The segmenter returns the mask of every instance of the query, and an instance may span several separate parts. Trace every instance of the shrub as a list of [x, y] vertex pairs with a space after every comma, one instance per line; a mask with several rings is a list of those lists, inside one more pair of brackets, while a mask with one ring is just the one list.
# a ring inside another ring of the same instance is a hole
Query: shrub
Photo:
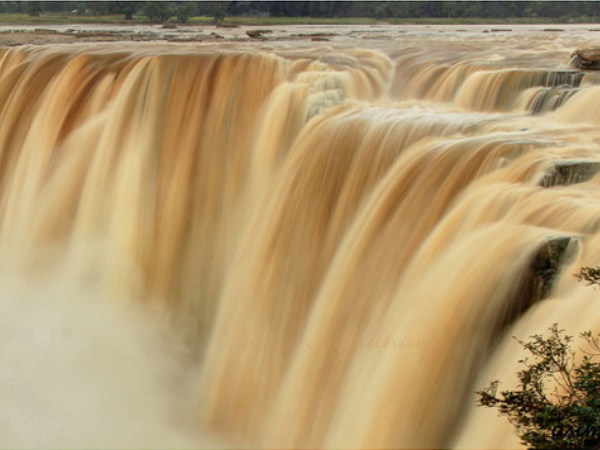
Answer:
[[[531, 449], [571, 449], [600, 448], [600, 364], [597, 360], [600, 355], [600, 335], [595, 336], [589, 331], [581, 333], [580, 337], [586, 344], [579, 357], [571, 347], [574, 338], [568, 335], [555, 324], [549, 330], [551, 336], [534, 335], [526, 342], [516, 339], [532, 356], [519, 361], [525, 368], [518, 373], [518, 386], [516, 390], [498, 392], [499, 381], [494, 381], [485, 389], [477, 392], [479, 406], [494, 407], [515, 426], [521, 441]], [[592, 268], [584, 268], [575, 277], [589, 285], [600, 285], [600, 267]]]

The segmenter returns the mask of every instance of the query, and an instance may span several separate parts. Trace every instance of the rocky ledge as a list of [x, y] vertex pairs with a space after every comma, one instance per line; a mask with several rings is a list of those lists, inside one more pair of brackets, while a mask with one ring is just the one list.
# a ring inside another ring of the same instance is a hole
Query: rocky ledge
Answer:
[[578, 69], [589, 70], [600, 70], [600, 48], [591, 48], [587, 49], [579, 49], [574, 51], [571, 55], [570, 66]]

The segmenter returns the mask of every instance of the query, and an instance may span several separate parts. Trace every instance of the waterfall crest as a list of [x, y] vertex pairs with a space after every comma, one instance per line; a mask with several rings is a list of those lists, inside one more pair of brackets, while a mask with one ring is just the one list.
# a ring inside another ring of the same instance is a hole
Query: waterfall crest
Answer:
[[[174, 354], [157, 366], [178, 366], [168, 388], [153, 378], [136, 393], [150, 401], [123, 400], [134, 416], [137, 407], [172, 411], [147, 420], [179, 424], [154, 430], [161, 440], [149, 441], [112, 433], [112, 422], [93, 436], [98, 446], [181, 445], [207, 445], [248, 448], [506, 448], [520, 445], [509, 426], [491, 412], [475, 408], [473, 392], [494, 379], [513, 380], [521, 350], [510, 339], [541, 332], [555, 321], [574, 333], [584, 329], [599, 330], [600, 314], [595, 293], [577, 284], [572, 274], [581, 266], [600, 262], [599, 105], [594, 79], [582, 72], [538, 64], [450, 41], [443, 52], [429, 42], [404, 46], [289, 48], [284, 46], [90, 45], [23, 47], [0, 50], [0, 269], [0, 305], [11, 320], [59, 321], [58, 335], [80, 332], [95, 314], [77, 312], [58, 320], [57, 310], [78, 311], [82, 304], [101, 309], [99, 323], [121, 327], [114, 339], [137, 343], [120, 356], [136, 367], [121, 381], [126, 388], [142, 372], [152, 371], [154, 356], [137, 360], [137, 354]], [[534, 265], [548, 244], [559, 238], [569, 243], [552, 282], [542, 290], [533, 287]], [[45, 442], [30, 440], [8, 413], [0, 413], [0, 430], [11, 426], [7, 446], [89, 446], [58, 431]], [[10, 371], [0, 378], [0, 396], [7, 397], [19, 368], [4, 361]], [[38, 348], [35, 340], [21, 344], [30, 350], [16, 352], [17, 340], [5, 339], [0, 347], [28, 356]], [[97, 362], [110, 365], [110, 351], [98, 330]], [[2, 319], [3, 335], [16, 336], [28, 332]], [[114, 404], [109, 402], [97, 414], [110, 416]], [[91, 365], [82, 376], [88, 377], [97, 370]]]

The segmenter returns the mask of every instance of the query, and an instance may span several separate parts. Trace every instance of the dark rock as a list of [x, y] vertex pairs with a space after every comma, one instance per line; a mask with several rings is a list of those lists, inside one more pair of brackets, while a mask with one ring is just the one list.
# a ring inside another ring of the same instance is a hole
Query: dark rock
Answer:
[[545, 243], [541, 245], [530, 266], [529, 278], [526, 282], [530, 296], [531, 303], [544, 299], [549, 295], [556, 277], [559, 273], [562, 266], [572, 260], [578, 248], [578, 241], [570, 236], [561, 236], [557, 237], [548, 237]]
[[36, 33], [56, 34], [57, 34], [61, 33], [57, 30], [41, 28], [35, 28], [34, 31]]
[[589, 180], [600, 171], [600, 161], [570, 160], [560, 160], [554, 162], [554, 164], [544, 175], [540, 183], [541, 187], [549, 187], [561, 185], [569, 185], [583, 182]]
[[562, 268], [573, 259], [577, 251], [579, 243], [575, 237], [569, 236], [549, 236], [540, 245], [537, 251], [533, 256], [526, 272], [523, 276], [516, 297], [510, 301], [510, 305], [507, 309], [500, 329], [504, 329], [521, 316], [534, 304], [546, 298], [550, 295], [554, 283]]
[[257, 39], [264, 38], [264, 36], [259, 32], [261, 31], [253, 30], [246, 30], [246, 35], [250, 37], [250, 38]]
[[584, 75], [582, 72], [573, 70], [552, 70], [550, 71], [541, 71], [539, 78], [539, 85], [547, 87], [560, 88], [575, 88], [579, 87]]
[[543, 89], [538, 92], [530, 104], [528, 109], [534, 115], [554, 110], [561, 106], [579, 90], [567, 85], [566, 86], [552, 87]]
[[587, 49], [575, 50], [571, 55], [570, 66], [576, 68], [586, 70], [600, 70], [600, 48], [591, 48]]
[[318, 33], [304, 33], [298, 34], [298, 36], [305, 37], [332, 37], [337, 35], [334, 33], [320, 32]]
[[246, 35], [254, 39], [264, 39], [264, 34], [267, 34], [272, 33], [272, 30], [258, 29], [253, 29], [249, 30], [246, 30]]
[[206, 39], [204, 36], [200, 35], [187, 35], [185, 36], [166, 36], [166, 40], [170, 42], [198, 42], [202, 41]]

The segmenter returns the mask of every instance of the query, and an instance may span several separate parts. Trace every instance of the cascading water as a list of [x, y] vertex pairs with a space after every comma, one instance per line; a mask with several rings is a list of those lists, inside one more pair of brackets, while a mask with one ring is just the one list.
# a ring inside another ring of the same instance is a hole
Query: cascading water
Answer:
[[[514, 383], [521, 349], [510, 338], [542, 332], [555, 321], [571, 332], [600, 329], [598, 293], [578, 285], [572, 275], [580, 266], [600, 263], [599, 110], [594, 76], [562, 66], [572, 47], [590, 42], [521, 36], [462, 38], [456, 31], [444, 30], [443, 38], [427, 34], [361, 42], [341, 39], [324, 48], [297, 43], [196, 45], [143, 44], [39, 46], [0, 49], [0, 447], [119, 447], [363, 448], [518, 447], [512, 427], [492, 412], [474, 407], [474, 392], [496, 378]], [[551, 284], [541, 288], [533, 282], [535, 263], [552, 242], [567, 243]]]

